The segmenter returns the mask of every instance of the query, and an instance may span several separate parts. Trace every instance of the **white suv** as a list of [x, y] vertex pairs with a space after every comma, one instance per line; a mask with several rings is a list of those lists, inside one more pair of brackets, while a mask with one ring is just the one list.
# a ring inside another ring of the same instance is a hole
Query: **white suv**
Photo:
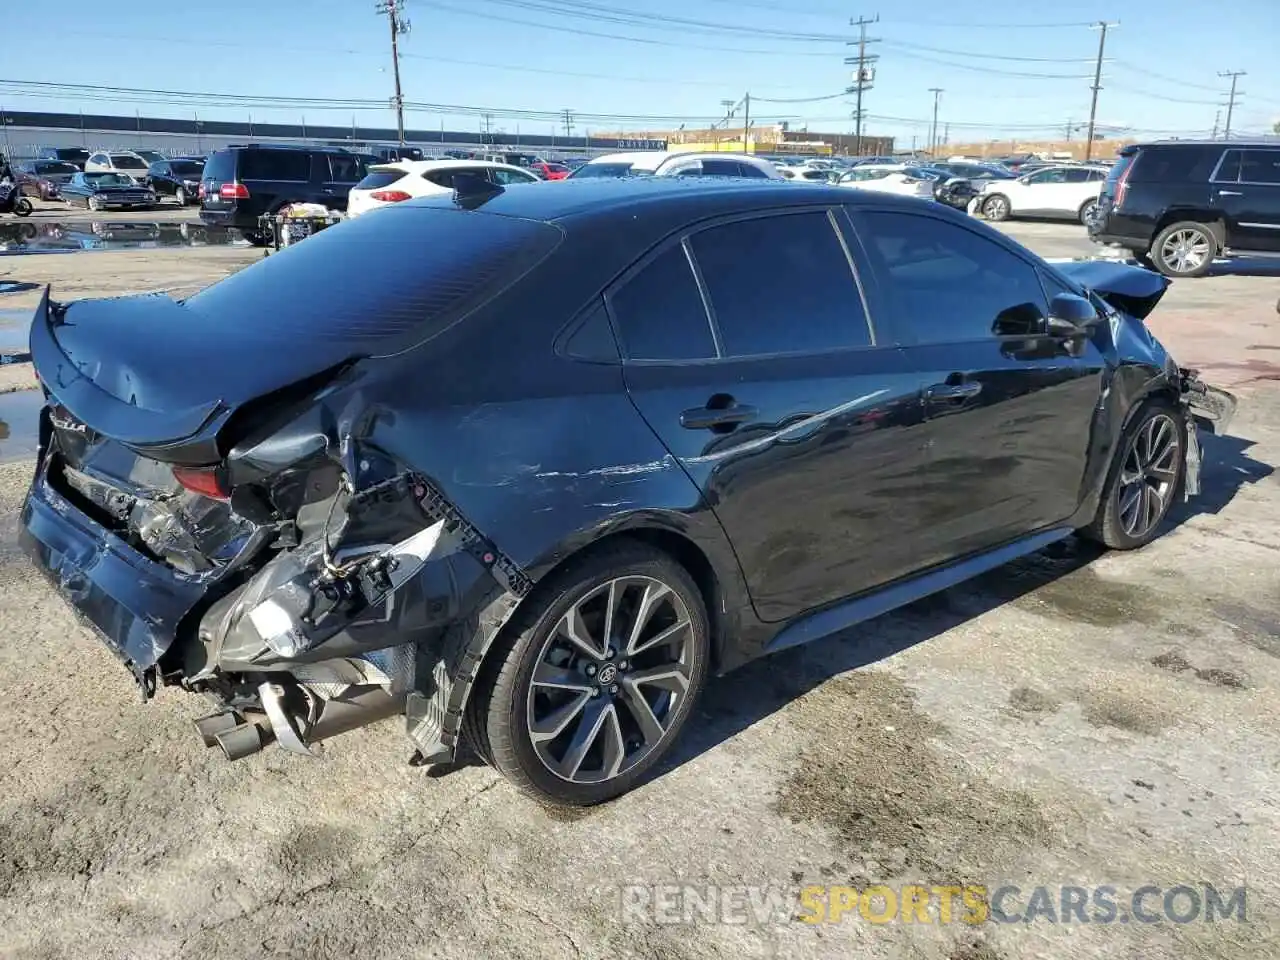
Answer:
[[1099, 167], [1063, 165], [1039, 169], [1015, 180], [995, 180], [985, 182], [983, 190], [970, 204], [970, 212], [978, 213], [989, 220], [1000, 221], [1019, 215], [1026, 215], [1074, 219], [1087, 226], [1096, 212], [1098, 198], [1107, 176], [1107, 169]]
[[568, 179], [576, 179], [636, 176], [722, 176], [764, 179], [783, 179], [772, 162], [746, 154], [719, 152], [688, 152], [648, 151], [611, 154], [597, 157], [577, 169]]
[[505, 163], [467, 159], [463, 160], [404, 160], [370, 166], [364, 178], [349, 191], [347, 210], [348, 216], [356, 216], [377, 208], [420, 197], [446, 194], [454, 191], [453, 178], [459, 175], [479, 177], [502, 187], [515, 184], [542, 183], [541, 179], [528, 170]]
[[140, 155], [131, 151], [99, 151], [91, 155], [85, 163], [84, 169], [85, 173], [115, 173], [130, 177], [137, 182], [142, 182], [148, 176], [149, 162]]

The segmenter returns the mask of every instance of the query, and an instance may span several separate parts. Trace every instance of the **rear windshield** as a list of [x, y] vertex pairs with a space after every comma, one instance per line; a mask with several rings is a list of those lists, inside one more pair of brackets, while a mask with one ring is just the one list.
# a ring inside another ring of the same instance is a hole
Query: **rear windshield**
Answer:
[[235, 169], [234, 154], [229, 151], [220, 151], [212, 154], [207, 161], [204, 168], [204, 178], [211, 180], [221, 182], [233, 181], [235, 177]]
[[74, 164], [58, 161], [39, 161], [34, 164], [35, 172], [44, 175], [51, 175], [74, 174], [80, 171]]
[[112, 154], [111, 159], [112, 165], [118, 169], [138, 169], [140, 170], [148, 168], [146, 162], [139, 157], [125, 154]]
[[406, 172], [399, 170], [379, 170], [375, 168], [356, 184], [356, 189], [367, 190], [373, 190], [387, 187], [404, 178]]
[[301, 338], [349, 341], [373, 351], [375, 342], [395, 338], [397, 349], [436, 335], [510, 285], [557, 247], [562, 235], [559, 229], [546, 223], [448, 207], [390, 207], [375, 217], [358, 217], [322, 231], [302, 243], [240, 271], [187, 300], [184, 305], [214, 326], [221, 342], [292, 341]]
[[59, 159], [82, 164], [87, 161], [90, 155], [87, 150], [79, 148], [66, 148], [54, 150], [54, 153]]
[[588, 163], [578, 168], [570, 177], [574, 178], [614, 178], [632, 175], [633, 164], [626, 162], [612, 162], [610, 163]]

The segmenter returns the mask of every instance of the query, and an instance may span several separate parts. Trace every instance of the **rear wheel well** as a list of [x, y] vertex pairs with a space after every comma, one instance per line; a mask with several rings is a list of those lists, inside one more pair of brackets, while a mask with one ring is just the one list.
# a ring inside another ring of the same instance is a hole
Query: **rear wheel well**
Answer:
[[607, 535], [564, 558], [539, 577], [539, 582], [546, 581], [568, 564], [578, 562], [606, 545], [613, 545], [622, 540], [638, 541], [661, 551], [671, 557], [685, 569], [698, 587], [707, 613], [713, 670], [718, 666], [721, 651], [723, 619], [721, 589], [714, 568], [704, 552], [691, 540], [677, 532], [657, 527], [646, 527], [625, 530]]
[[1152, 244], [1160, 232], [1172, 224], [1186, 221], [1200, 223], [1208, 227], [1220, 251], [1225, 246], [1225, 225], [1219, 213], [1193, 209], [1176, 209], [1165, 212], [1157, 223], [1151, 237]]

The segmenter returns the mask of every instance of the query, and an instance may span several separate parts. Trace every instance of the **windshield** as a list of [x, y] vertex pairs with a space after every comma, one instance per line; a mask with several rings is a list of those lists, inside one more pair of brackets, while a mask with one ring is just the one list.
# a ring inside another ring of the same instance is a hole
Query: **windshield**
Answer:
[[35, 172], [42, 175], [51, 175], [74, 174], [79, 170], [74, 164], [58, 161], [43, 161], [35, 164]]
[[111, 157], [111, 164], [118, 169], [135, 169], [146, 170], [147, 164], [141, 157], [125, 154], [113, 154]]
[[128, 177], [122, 174], [110, 173], [87, 173], [85, 176], [86, 181], [92, 185], [97, 186], [133, 186], [134, 182]]
[[198, 161], [173, 161], [170, 165], [175, 175], [187, 177], [198, 177], [203, 172], [204, 164]]
[[629, 162], [590, 162], [580, 167], [572, 173], [570, 178], [615, 178], [633, 175], [642, 175], [650, 173], [649, 171], [632, 171], [633, 164]]

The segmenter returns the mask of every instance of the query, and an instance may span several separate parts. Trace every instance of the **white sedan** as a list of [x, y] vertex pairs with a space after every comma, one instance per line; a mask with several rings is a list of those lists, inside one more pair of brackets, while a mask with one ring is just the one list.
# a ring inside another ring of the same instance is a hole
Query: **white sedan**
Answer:
[[1083, 166], [1055, 166], [1040, 169], [1013, 180], [994, 180], [984, 182], [983, 190], [970, 204], [970, 211], [980, 214], [989, 220], [1000, 221], [1019, 215], [1051, 217], [1077, 220], [1087, 226], [1095, 212], [1098, 198], [1108, 173], [1107, 168]]
[[533, 172], [508, 164], [477, 160], [403, 160], [370, 166], [365, 177], [349, 191], [347, 213], [350, 218], [381, 207], [420, 197], [447, 194], [454, 190], [453, 178], [460, 175], [476, 176], [503, 187], [518, 184], [543, 182]]
[[837, 182], [838, 186], [917, 197], [923, 199], [932, 199], [934, 195], [934, 184], [932, 180], [917, 175], [912, 168], [901, 164], [864, 164], [856, 167], [841, 176]]

